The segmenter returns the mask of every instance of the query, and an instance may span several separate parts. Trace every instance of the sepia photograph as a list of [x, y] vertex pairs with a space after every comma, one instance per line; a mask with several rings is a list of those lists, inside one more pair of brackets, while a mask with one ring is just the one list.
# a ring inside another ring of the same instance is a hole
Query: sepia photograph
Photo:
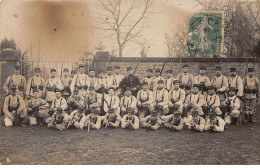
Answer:
[[260, 0], [0, 0], [0, 165], [207, 165], [260, 165], [260, 82]]

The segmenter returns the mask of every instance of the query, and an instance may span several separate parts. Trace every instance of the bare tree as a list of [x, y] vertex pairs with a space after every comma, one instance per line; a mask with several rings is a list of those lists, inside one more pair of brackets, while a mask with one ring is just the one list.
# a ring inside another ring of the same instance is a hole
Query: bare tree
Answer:
[[123, 50], [129, 42], [138, 43], [140, 42], [141, 34], [145, 29], [149, 28], [148, 23], [150, 16], [158, 12], [152, 11], [152, 0], [126, 0], [128, 1], [122, 0], [99, 0], [99, 5], [102, 9], [101, 12], [98, 12], [99, 16], [97, 20], [98, 28], [104, 30], [105, 34], [105, 38], [116, 39], [118, 47], [118, 51], [119, 57], [122, 57]]

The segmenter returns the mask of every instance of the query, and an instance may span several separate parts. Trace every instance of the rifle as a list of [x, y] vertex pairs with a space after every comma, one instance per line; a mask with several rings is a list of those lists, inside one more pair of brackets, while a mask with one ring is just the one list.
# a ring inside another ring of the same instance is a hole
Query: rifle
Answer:
[[162, 73], [166, 63], [166, 61], [165, 61], [160, 72], [160, 77]]
[[90, 129], [90, 119], [88, 122], [88, 133]]
[[15, 110], [14, 123], [15, 126], [19, 126], [20, 122], [20, 119], [18, 115], [17, 110]]
[[47, 102], [43, 103], [41, 103], [38, 105], [32, 108], [32, 112], [33, 110], [34, 112], [32, 116], [36, 116], [36, 112], [37, 113], [39, 109], [38, 108], [42, 106], [47, 104]]
[[141, 60], [142, 59], [140, 59], [137, 64], [133, 73], [133, 75], [134, 75], [138, 67]]

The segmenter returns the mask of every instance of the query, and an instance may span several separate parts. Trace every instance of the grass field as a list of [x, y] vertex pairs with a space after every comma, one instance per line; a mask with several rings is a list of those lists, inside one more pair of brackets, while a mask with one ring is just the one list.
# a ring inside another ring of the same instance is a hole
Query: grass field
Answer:
[[[0, 163], [3, 164], [99, 164], [190, 164], [260, 164], [260, 106], [257, 107], [257, 123], [244, 124], [241, 126], [229, 126], [224, 133], [192, 132], [186, 129], [180, 132], [171, 132], [163, 127], [157, 131], [147, 131], [143, 129], [134, 131], [121, 129], [108, 129], [103, 128], [99, 130], [80, 130], [72, 129], [61, 131], [38, 126], [30, 127], [11, 127], [13, 128], [0, 127]], [[3, 116], [1, 120], [3, 124]]]

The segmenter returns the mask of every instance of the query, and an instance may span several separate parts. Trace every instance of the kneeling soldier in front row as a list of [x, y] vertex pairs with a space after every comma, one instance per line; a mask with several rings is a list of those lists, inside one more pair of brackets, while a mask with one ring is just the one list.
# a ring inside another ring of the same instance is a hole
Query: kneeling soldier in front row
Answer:
[[90, 114], [88, 115], [87, 116], [85, 124], [85, 127], [89, 128], [88, 129], [88, 130], [91, 129], [95, 129], [97, 130], [101, 128], [101, 117], [99, 116], [100, 112], [98, 109], [94, 108], [90, 110]]
[[128, 109], [127, 112], [128, 113], [124, 115], [121, 122], [121, 127], [124, 128], [135, 129], [133, 130], [139, 129], [139, 121], [138, 117], [134, 114], [134, 110], [132, 109]]
[[238, 97], [237, 98], [236, 93], [237, 89], [233, 87], [231, 87], [228, 92], [228, 96], [225, 101], [224, 103], [226, 104], [226, 112], [225, 117], [224, 119], [226, 124], [230, 124], [233, 123], [237, 125], [239, 125], [239, 124], [238, 120], [237, 120], [240, 114], [240, 101]]
[[167, 116], [163, 116], [161, 117], [162, 119], [162, 124], [163, 122], [165, 127], [171, 129], [169, 130], [179, 131], [183, 129], [184, 123], [183, 119], [181, 117], [181, 113], [177, 111], [173, 114], [171, 114]]
[[198, 111], [194, 110], [193, 112], [192, 110], [192, 118], [190, 122], [189, 120], [189, 124], [188, 126], [189, 130], [195, 130], [203, 132], [202, 131], [204, 130], [205, 126], [205, 121], [203, 117], [199, 116]]
[[61, 107], [57, 107], [55, 110], [54, 114], [50, 117], [46, 119], [47, 124], [48, 122], [48, 127], [53, 127], [61, 131], [67, 128], [67, 126], [69, 122], [70, 117], [65, 113]]
[[206, 122], [205, 126], [205, 130], [207, 131], [222, 132], [224, 131], [225, 122], [220, 116], [216, 116], [215, 112], [210, 112], [209, 115], [209, 117]]
[[215, 93], [216, 90], [214, 86], [212, 85], [211, 84], [208, 88], [208, 93], [206, 98], [207, 110], [205, 113], [205, 119], [207, 119], [210, 112], [214, 112], [216, 115], [220, 116], [222, 114], [222, 110], [221, 112], [219, 105], [220, 107], [220, 100], [219, 96]]
[[79, 91], [78, 90], [74, 90], [72, 95], [68, 98], [67, 105], [69, 106], [69, 110], [68, 114], [69, 114], [75, 110], [78, 109], [79, 106], [85, 104], [86, 104], [85, 98], [83, 96], [79, 95]]
[[[27, 118], [27, 112], [24, 100], [23, 99], [20, 95], [17, 95], [16, 90], [17, 90], [15, 86], [12, 86], [11, 89], [11, 94], [5, 98], [3, 110], [5, 114], [5, 117], [4, 122], [6, 127], [10, 127], [14, 125], [17, 126], [22, 125], [24, 127], [27, 121], [26, 116]], [[21, 121], [23, 122], [20, 122]]]
[[70, 119], [67, 127], [68, 129], [72, 124], [75, 128], [79, 129], [83, 129], [85, 125], [86, 117], [84, 112], [84, 108], [81, 104], [76, 111], [75, 109], [69, 116]]
[[159, 129], [161, 124], [161, 120], [159, 116], [158, 117], [158, 112], [154, 110], [152, 110], [148, 116], [140, 120], [142, 127], [146, 128], [148, 130], [154, 130], [154, 131]]
[[115, 113], [115, 110], [113, 109], [109, 109], [106, 115], [102, 117], [103, 123], [103, 124], [105, 127], [118, 128], [121, 120], [121, 118], [119, 114]]
[[33, 89], [32, 93], [33, 91], [32, 97], [29, 101], [27, 105], [27, 109], [28, 113], [30, 116], [30, 126], [35, 125], [37, 125], [37, 123], [41, 126], [46, 123], [45, 121], [49, 116], [48, 111], [49, 113], [49, 105], [46, 100], [43, 99], [39, 97], [39, 91], [36, 87], [36, 89]]

